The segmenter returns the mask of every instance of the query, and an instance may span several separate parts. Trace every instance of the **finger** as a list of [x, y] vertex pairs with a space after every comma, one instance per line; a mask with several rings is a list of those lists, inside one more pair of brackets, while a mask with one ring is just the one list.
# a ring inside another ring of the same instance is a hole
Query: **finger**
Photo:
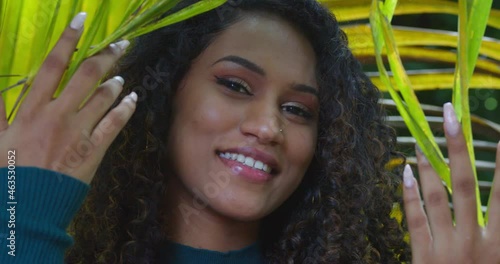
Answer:
[[427, 217], [421, 203], [421, 200], [417, 185], [411, 169], [407, 164], [404, 170], [403, 181], [404, 186], [403, 191], [404, 206], [409, 230], [412, 250], [412, 254], [415, 255], [425, 256], [432, 241], [432, 238]]
[[92, 133], [91, 138], [94, 142], [100, 141], [101, 142], [100, 146], [103, 154], [109, 146], [122, 128], [123, 128], [130, 118], [135, 110], [136, 106], [137, 99], [137, 95], [134, 91], [131, 94], [123, 98], [121, 102], [114, 108], [101, 120]]
[[429, 219], [429, 222], [433, 237], [446, 239], [450, 235], [453, 228], [453, 224], [450, 209], [448, 203], [448, 198], [442, 182], [440, 178], [428, 161], [417, 147], [416, 155], [417, 154], [419, 177], [424, 198], [425, 210]]
[[449, 159], [452, 181], [453, 194], [452, 194], [457, 230], [469, 234], [473, 234], [478, 229], [475, 184], [475, 180], [469, 157], [467, 148], [460, 125], [457, 121], [453, 107], [450, 103], [444, 104], [444, 125], [448, 147]]
[[2, 94], [0, 92], [0, 132], [3, 131], [8, 128], [8, 123], [6, 115], [5, 106], [5, 104], [3, 100]]
[[489, 233], [495, 232], [491, 234], [498, 234], [500, 231], [500, 141], [497, 146], [496, 159], [496, 165], [493, 184], [490, 197], [489, 206], [489, 215], [487, 228]]
[[[106, 115], [98, 124], [91, 134], [90, 139], [94, 146], [98, 146], [94, 154], [89, 157], [97, 163], [101, 161], [105, 154], [105, 153], [120, 131], [121, 131], [132, 115], [136, 108], [137, 95], [134, 91], [131, 94], [123, 98], [121, 102]], [[89, 184], [94, 174], [89, 173], [81, 176], [81, 180]]]
[[78, 114], [82, 118], [79, 120], [88, 120], [88, 129], [93, 129], [96, 125], [102, 118], [105, 113], [106, 113], [122, 91], [124, 82], [123, 78], [119, 76], [116, 76], [101, 85], [92, 96]]
[[63, 108], [69, 110], [78, 111], [82, 102], [103, 76], [107, 72], [108, 72], [115, 63], [124, 53], [129, 44], [129, 40], [124, 40], [117, 43], [112, 44], [106, 49], [101, 52], [97, 55], [85, 60], [68, 83], [68, 85], [61, 94], [60, 99]]
[[87, 14], [83, 12], [75, 16], [70, 25], [62, 34], [60, 38], [43, 63], [39, 71], [32, 84], [32, 88], [25, 101], [18, 112], [21, 114], [25, 113], [22, 111], [33, 111], [34, 108], [41, 103], [48, 102], [51, 100], [54, 93], [57, 88], [73, 54], [83, 30], [83, 24]]

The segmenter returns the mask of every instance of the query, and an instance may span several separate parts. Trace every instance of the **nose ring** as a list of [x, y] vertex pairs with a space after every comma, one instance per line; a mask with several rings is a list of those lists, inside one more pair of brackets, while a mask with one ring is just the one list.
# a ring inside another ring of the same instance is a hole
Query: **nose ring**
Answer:
[[283, 128], [280, 128], [279, 131], [281, 133], [283, 133]]

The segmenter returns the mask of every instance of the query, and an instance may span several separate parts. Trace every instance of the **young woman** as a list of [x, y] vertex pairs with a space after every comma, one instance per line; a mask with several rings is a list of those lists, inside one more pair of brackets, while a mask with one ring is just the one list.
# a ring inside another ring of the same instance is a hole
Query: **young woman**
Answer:
[[[15, 258], [2, 252], [1, 261], [49, 263], [62, 262], [64, 253], [68, 263], [402, 263], [499, 263], [500, 238], [494, 235], [500, 231], [500, 182], [495, 181], [488, 227], [481, 228], [477, 225], [473, 177], [462, 135], [450, 104], [445, 105], [445, 129], [449, 145], [454, 192], [455, 226], [452, 220], [445, 191], [439, 179], [422, 155], [418, 155], [426, 212], [422, 208], [416, 184], [409, 167], [405, 168], [403, 182], [401, 167], [389, 171], [384, 167], [391, 158], [402, 156], [395, 151], [395, 134], [383, 121], [384, 113], [378, 104], [379, 92], [364, 74], [348, 48], [346, 37], [329, 11], [313, 0], [292, 1], [278, 0], [246, 0], [230, 2], [215, 10], [139, 38], [111, 72], [117, 76], [103, 83], [83, 106], [79, 107], [92, 88], [125, 52], [129, 42], [122, 40], [84, 63], [58, 99], [52, 97], [83, 29], [84, 13], [76, 17], [46, 60], [14, 122], [9, 125], [4, 119], [0, 124], [0, 143], [2, 154], [15, 149], [16, 169], [16, 190], [19, 200], [16, 216], [18, 240]], [[412, 255], [404, 238], [406, 226], [390, 216], [394, 206], [402, 201], [399, 187], [402, 182]], [[76, 244], [65, 234], [68, 226]], [[3, 168], [1, 174], [7, 176], [9, 168]], [[183, 6], [195, 1], [181, 1]]]

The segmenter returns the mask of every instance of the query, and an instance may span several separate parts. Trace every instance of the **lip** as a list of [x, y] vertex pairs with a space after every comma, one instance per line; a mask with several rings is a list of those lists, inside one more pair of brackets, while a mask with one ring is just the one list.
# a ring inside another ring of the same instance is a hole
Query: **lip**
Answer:
[[261, 184], [266, 183], [272, 180], [273, 176], [269, 173], [253, 168], [247, 166], [240, 163], [236, 161], [223, 158], [219, 156], [219, 158], [224, 165], [231, 169], [233, 174], [239, 176], [249, 182], [254, 183]]
[[[260, 183], [260, 184], [268, 182], [274, 178], [279, 171], [279, 166], [275, 158], [270, 154], [256, 149], [251, 147], [244, 147], [240, 148], [226, 149], [222, 151], [217, 151], [217, 156], [225, 166], [229, 167], [233, 173], [241, 177], [250, 182], [255, 183]], [[241, 154], [247, 157], [251, 157], [256, 160], [259, 160], [265, 163], [272, 168], [271, 174], [264, 171], [249, 167], [240, 163], [236, 161], [224, 158], [219, 156], [220, 153], [227, 153], [225, 152], [236, 153]]]
[[275, 174], [279, 173], [280, 169], [280, 167], [278, 163], [276, 158], [271, 154], [257, 149], [252, 147], [241, 147], [239, 148], [232, 148], [219, 151], [217, 152], [222, 153], [235, 153], [244, 155], [244, 156], [253, 158], [254, 160], [258, 160], [266, 164], [271, 167], [272, 171], [271, 170], [271, 174]]

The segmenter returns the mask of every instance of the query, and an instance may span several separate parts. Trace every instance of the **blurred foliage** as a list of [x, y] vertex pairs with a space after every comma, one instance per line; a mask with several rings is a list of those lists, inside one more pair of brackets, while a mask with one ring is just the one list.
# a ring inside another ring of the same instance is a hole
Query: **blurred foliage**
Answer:
[[87, 12], [86, 28], [64, 78], [56, 95], [57, 96], [83, 60], [95, 54], [112, 43], [122, 39], [131, 39], [159, 28], [184, 20], [222, 5], [228, 0], [202, 0], [173, 14], [167, 16], [163, 15], [182, 0], [132, 0], [128, 1], [108, 0], [0, 0], [0, 89], [6, 103], [6, 108], [11, 120], [22, 98], [26, 94], [44, 59], [55, 44], [62, 32], [69, 24], [73, 17], [80, 12]]
[[[447, 164], [444, 134], [436, 123], [442, 124], [442, 103], [452, 101], [467, 140], [471, 162], [484, 171], [477, 177], [478, 219], [480, 224], [484, 224], [482, 211], [486, 211], [489, 188], [479, 188], [490, 186], [494, 167], [494, 155], [496, 143], [500, 138], [500, 126], [487, 118], [495, 114], [484, 116], [477, 110], [482, 107], [490, 112], [498, 112], [498, 91], [500, 87], [500, 40], [493, 35], [484, 36], [485, 29], [489, 27], [488, 33], [498, 32], [500, 28], [500, 10], [491, 9], [492, 0], [462, 0], [458, 1], [438, 0], [372, 0], [323, 0], [332, 10], [342, 23], [350, 41], [350, 46], [355, 54], [363, 63], [373, 81], [391, 100], [382, 102], [390, 109], [396, 109], [389, 118], [389, 122], [396, 126], [400, 135], [397, 139], [409, 154], [408, 162], [415, 163], [413, 145], [416, 141], [439, 174], [450, 193], [452, 189], [449, 169]], [[441, 21], [454, 21], [451, 26], [443, 27]], [[437, 107], [422, 105], [421, 101], [428, 103], [439, 103]], [[440, 94], [440, 101], [435, 98], [436, 93]], [[480, 160], [476, 161], [476, 152]]]

